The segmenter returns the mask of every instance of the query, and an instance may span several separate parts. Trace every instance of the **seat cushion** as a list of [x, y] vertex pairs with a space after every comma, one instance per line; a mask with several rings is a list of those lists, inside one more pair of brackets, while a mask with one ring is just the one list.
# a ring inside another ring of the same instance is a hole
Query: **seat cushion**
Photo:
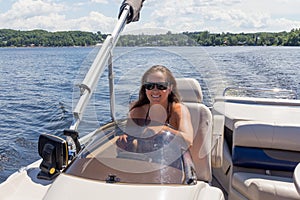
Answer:
[[259, 200], [300, 200], [300, 196], [297, 191], [294, 185], [292, 178], [287, 178], [283, 177], [273, 176], [258, 174], [241, 172], [237, 172], [233, 174], [232, 183], [232, 187], [248, 199]]

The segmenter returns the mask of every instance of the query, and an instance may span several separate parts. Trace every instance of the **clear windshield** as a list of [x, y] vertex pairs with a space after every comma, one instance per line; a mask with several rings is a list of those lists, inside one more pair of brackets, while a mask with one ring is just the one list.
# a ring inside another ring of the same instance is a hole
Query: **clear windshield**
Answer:
[[[147, 130], [142, 126], [136, 126], [126, 122], [129, 120], [125, 120], [115, 123], [111, 123], [102, 129], [97, 131], [85, 148], [78, 156], [73, 163], [69, 165], [65, 172], [77, 176], [92, 179], [110, 182], [137, 183], [160, 183], [180, 184], [184, 183], [185, 178], [184, 165], [182, 158], [182, 154], [186, 151], [186, 145], [184, 141], [180, 136], [176, 136], [170, 132], [162, 131], [157, 133]], [[120, 136], [126, 133], [128, 133], [127, 142], [120, 140]], [[161, 124], [151, 124], [153, 126], [161, 127]]]

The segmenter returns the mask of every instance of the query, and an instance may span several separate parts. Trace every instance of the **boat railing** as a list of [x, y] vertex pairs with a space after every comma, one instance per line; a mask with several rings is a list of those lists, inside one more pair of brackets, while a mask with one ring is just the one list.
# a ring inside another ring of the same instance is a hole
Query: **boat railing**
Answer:
[[285, 99], [298, 99], [296, 91], [292, 90], [283, 89], [273, 88], [275, 89], [261, 88], [255, 88], [237, 87], [228, 87], [224, 90], [223, 95], [224, 96], [244, 97], [262, 98], [266, 98]]

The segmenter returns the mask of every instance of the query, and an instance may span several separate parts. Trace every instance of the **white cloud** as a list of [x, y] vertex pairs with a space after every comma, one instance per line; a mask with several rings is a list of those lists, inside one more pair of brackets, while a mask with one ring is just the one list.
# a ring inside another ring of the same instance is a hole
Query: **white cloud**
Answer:
[[35, 1], [31, 0], [20, 0], [13, 4], [11, 9], [6, 12], [7, 13], [0, 14], [0, 26], [4, 28], [6, 27], [19, 29], [26, 28], [30, 28], [30, 26], [37, 27], [36, 23], [37, 24], [45, 24], [49, 23], [49, 21], [53, 22], [56, 20], [63, 20], [64, 16], [53, 12], [54, 9], [57, 13], [63, 10], [63, 6], [58, 4], [48, 2], [44, 2], [40, 0]]
[[[300, 0], [199, 0], [146, 0], [142, 9], [140, 22], [132, 23], [126, 27], [127, 31], [148, 28], [159, 28], [173, 32], [194, 31], [200, 31], [207, 30], [211, 32], [248, 32], [271, 31], [280, 31], [284, 30], [289, 31], [293, 28], [300, 28], [300, 14], [298, 10], [300, 4]], [[44, 29], [49, 31], [68, 30], [100, 31], [104, 33], [111, 33], [115, 25], [117, 13], [122, 0], [95, 0], [83, 1], [33, 0], [18, 0], [9, 7], [10, 1], [1, 1], [6, 3], [1, 4], [6, 8], [11, 8], [0, 15], [0, 28], [10, 28], [23, 30]]]
[[99, 31], [100, 31], [103, 33], [109, 33], [113, 30], [114, 24], [115, 24], [117, 20], [114, 18], [107, 17], [100, 13], [96, 12], [92, 11], [94, 12], [90, 12], [88, 16], [72, 20], [68, 21], [69, 26], [68, 28], [72, 30], [92, 31], [94, 32]]
[[[149, 20], [145, 23], [155, 25], [158, 27], [164, 27], [174, 32], [207, 30], [211, 32], [247, 32], [270, 31], [280, 31], [285, 30], [289, 31], [290, 29], [299, 27], [300, 21], [300, 17], [298, 9], [300, 6], [300, 1], [292, 0], [252, 0], [250, 1], [244, 0], [173, 0], [163, 1], [159, 0], [146, 0], [147, 6], [151, 7], [151, 18], [154, 22], [150, 23]], [[149, 13], [149, 8], [144, 7]]]
[[35, 0], [20, 0], [12, 5], [11, 9], [6, 12], [7, 13], [0, 14], [0, 28], [10, 28], [19, 30], [23, 30], [44, 29], [50, 31], [76, 30], [89, 31], [94, 31], [92, 32], [100, 31], [104, 33], [108, 33], [112, 31], [114, 23], [117, 19], [104, 16], [103, 14], [91, 11], [88, 16], [81, 17], [74, 19], [67, 19], [65, 14], [69, 8], [63, 4], [54, 3], [49, 1]]
[[106, 0], [91, 0], [92, 3], [97, 3], [104, 4], [108, 4], [108, 1]]
[[63, 10], [63, 6], [58, 4], [47, 2], [46, 2], [39, 0], [34, 1], [32, 0], [20, 0], [18, 1], [12, 5], [12, 9], [2, 15], [7, 19], [27, 18], [28, 18], [39, 15], [38, 16], [51, 14], [54, 10], [57, 12]]

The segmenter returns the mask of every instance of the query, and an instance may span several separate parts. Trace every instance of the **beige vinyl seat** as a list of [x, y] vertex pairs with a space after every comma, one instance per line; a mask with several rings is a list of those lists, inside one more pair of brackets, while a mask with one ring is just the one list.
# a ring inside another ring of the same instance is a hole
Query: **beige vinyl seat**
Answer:
[[202, 103], [203, 99], [202, 91], [199, 83], [196, 79], [190, 78], [177, 78], [177, 86], [183, 102], [188, 108], [190, 112], [191, 116], [192, 123], [194, 131], [194, 140], [191, 148], [190, 149], [191, 156], [193, 160], [196, 169], [195, 169], [198, 180], [206, 181], [207, 182], [211, 182], [212, 178], [212, 158], [211, 151], [212, 153], [213, 127], [213, 120], [212, 115], [208, 107]]
[[231, 183], [231, 191], [228, 199], [230, 199], [277, 200], [299, 200], [300, 196], [297, 191], [293, 182], [293, 170], [300, 160], [300, 126], [292, 125], [283, 125], [253, 121], [239, 121], [234, 124], [233, 137], [233, 169]]

